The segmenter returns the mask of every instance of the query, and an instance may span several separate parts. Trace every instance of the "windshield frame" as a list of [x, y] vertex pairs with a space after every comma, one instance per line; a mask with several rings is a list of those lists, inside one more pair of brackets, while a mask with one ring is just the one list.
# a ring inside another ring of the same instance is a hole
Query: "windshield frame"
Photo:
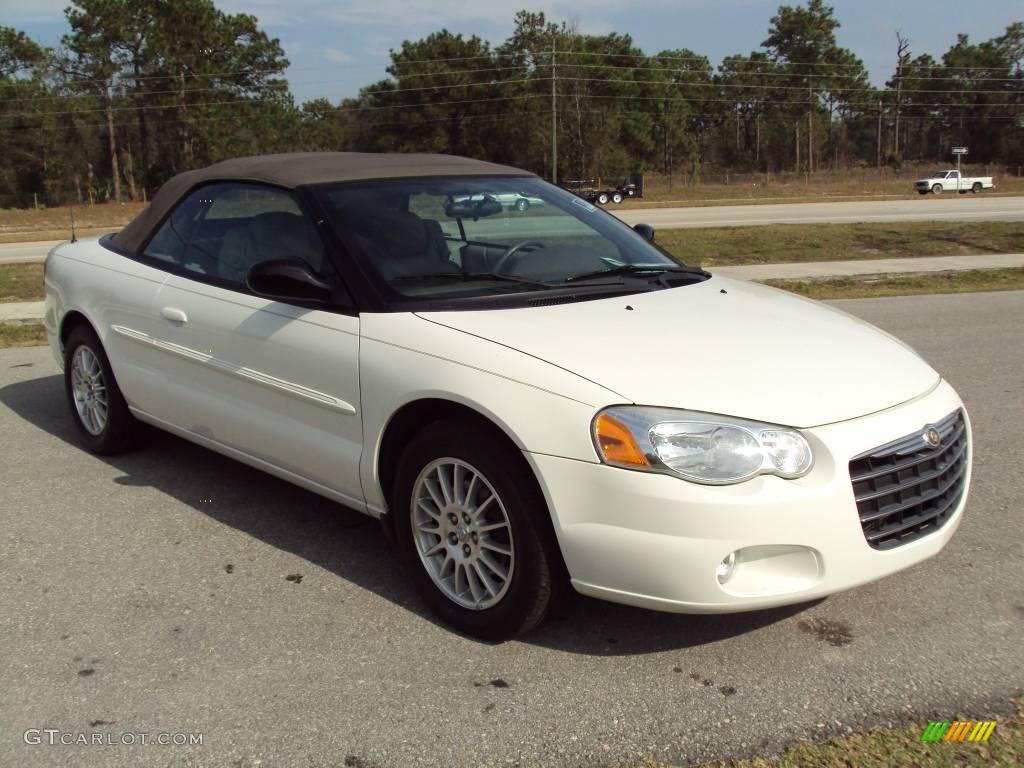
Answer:
[[[460, 309], [506, 308], [544, 303], [564, 303], [665, 289], [665, 285], [653, 281], [650, 276], [612, 275], [607, 281], [591, 280], [565, 283], [553, 282], [543, 286], [501, 281], [500, 289], [485, 294], [439, 295], [407, 295], [393, 289], [387, 279], [371, 266], [370, 259], [342, 219], [336, 213], [328, 194], [339, 189], [372, 187], [383, 189], [405, 185], [421, 185], [495, 181], [540, 183], [554, 193], [545, 196], [545, 202], [594, 230], [595, 234], [611, 239], [608, 235], [571, 212], [570, 206], [580, 206], [590, 215], [601, 217], [601, 227], [612, 227], [620, 237], [624, 236], [651, 253], [646, 264], [663, 258], [668, 269], [684, 266], [656, 244], [648, 241], [631, 227], [607, 211], [535, 176], [492, 174], [472, 174], [453, 176], [420, 176], [328, 182], [305, 186], [321, 214], [320, 225], [329, 230], [345, 252], [344, 257], [376, 294], [373, 304], [388, 311], [429, 311]], [[692, 268], [692, 282], [702, 281], [711, 276], [698, 268]], [[459, 220], [459, 228], [463, 241], [474, 242], [466, 234]]]

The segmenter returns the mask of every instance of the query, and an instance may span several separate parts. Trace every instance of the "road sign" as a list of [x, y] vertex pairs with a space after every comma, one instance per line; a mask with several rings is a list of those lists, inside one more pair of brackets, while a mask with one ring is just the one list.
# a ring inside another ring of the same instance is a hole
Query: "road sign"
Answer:
[[952, 147], [952, 154], [957, 155], [964, 155], [968, 154], [968, 147]]

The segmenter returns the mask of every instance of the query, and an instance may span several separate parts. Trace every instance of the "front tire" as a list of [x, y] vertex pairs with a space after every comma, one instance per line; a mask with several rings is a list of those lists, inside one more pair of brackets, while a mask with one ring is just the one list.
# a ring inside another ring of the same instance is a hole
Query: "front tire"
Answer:
[[136, 444], [141, 427], [129, 410], [117, 383], [105, 352], [95, 332], [87, 326], [81, 325], [72, 330], [65, 344], [64, 359], [65, 390], [70, 410], [81, 440], [90, 451], [103, 455], [117, 454], [130, 449]]
[[932, 194], [937, 195], [941, 194], [943, 191], [943, 185], [936, 183], [931, 188]]
[[607, 193], [601, 192], [597, 198], [597, 202], [602, 205], [607, 205], [609, 201], [609, 197]]
[[621, 204], [623, 200], [622, 194], [618, 192], [614, 192], [612, 196], [612, 202], [616, 204]]
[[515, 447], [468, 423], [437, 422], [426, 427], [410, 441], [400, 461], [393, 494], [394, 519], [401, 556], [411, 570], [418, 592], [436, 615], [463, 633], [491, 641], [505, 640], [526, 633], [544, 619], [557, 587], [559, 555], [543, 516], [549, 514], [535, 482]]
[[516, 210], [520, 212], [526, 212], [530, 206], [529, 201], [524, 198], [519, 198], [521, 199], [516, 200], [515, 205]]

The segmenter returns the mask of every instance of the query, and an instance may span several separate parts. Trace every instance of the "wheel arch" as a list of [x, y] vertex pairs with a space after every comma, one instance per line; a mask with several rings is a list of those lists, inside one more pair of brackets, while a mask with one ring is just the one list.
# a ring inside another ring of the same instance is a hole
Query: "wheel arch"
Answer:
[[[422, 397], [405, 403], [394, 412], [384, 427], [377, 445], [374, 476], [389, 507], [392, 506], [392, 492], [398, 464], [405, 446], [413, 436], [429, 424], [438, 421], [461, 421], [481, 427], [507, 442], [520, 454], [524, 447], [506, 425], [500, 424], [491, 414], [464, 402], [438, 397]], [[535, 473], [530, 467], [530, 473], [536, 481]], [[530, 464], [523, 459], [524, 465]]]
[[80, 325], [84, 325], [99, 335], [94, 325], [85, 314], [78, 310], [70, 310], [65, 313], [61, 320], [59, 331], [59, 338], [62, 352], [63, 352], [66, 341], [72, 330]]
[[496, 438], [504, 441], [513, 449], [519, 463], [533, 483], [537, 494], [544, 506], [543, 524], [557, 553], [558, 563], [562, 576], [567, 580], [569, 576], [546, 493], [534, 466], [523, 453], [524, 447], [507, 425], [502, 424], [494, 416], [471, 404], [441, 397], [425, 396], [405, 403], [394, 412], [383, 429], [376, 451], [374, 476], [387, 506], [387, 511], [381, 518], [385, 533], [394, 540], [393, 498], [394, 484], [403, 449], [412, 437], [429, 424], [439, 421], [458, 421], [484, 429]]

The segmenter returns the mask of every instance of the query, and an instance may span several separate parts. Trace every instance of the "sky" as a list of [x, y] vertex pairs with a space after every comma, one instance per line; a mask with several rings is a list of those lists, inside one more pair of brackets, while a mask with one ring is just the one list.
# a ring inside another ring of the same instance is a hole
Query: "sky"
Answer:
[[[709, 57], [714, 66], [731, 53], [746, 55], [759, 48], [781, 0], [510, 0], [294, 0], [214, 0], [224, 12], [255, 14], [264, 30], [280, 40], [291, 65], [286, 75], [298, 102], [324, 96], [334, 102], [357, 93], [360, 87], [385, 76], [389, 50], [443, 28], [500, 43], [510, 35], [516, 10], [544, 11], [550, 19], [574, 21], [582, 33], [627, 33], [648, 55], [669, 49], [687, 48]], [[1024, 5], [1018, 0], [832, 0], [840, 24], [837, 41], [863, 59], [874, 84], [882, 86], [891, 75], [895, 58], [895, 33], [899, 28], [911, 39], [911, 54], [930, 53], [937, 58], [955, 42], [957, 33], [966, 33], [976, 42], [1000, 35], [1011, 22], [1024, 20]], [[13, 26], [44, 45], [56, 45], [68, 28], [63, 12], [69, 0], [0, 0], [0, 25]]]

